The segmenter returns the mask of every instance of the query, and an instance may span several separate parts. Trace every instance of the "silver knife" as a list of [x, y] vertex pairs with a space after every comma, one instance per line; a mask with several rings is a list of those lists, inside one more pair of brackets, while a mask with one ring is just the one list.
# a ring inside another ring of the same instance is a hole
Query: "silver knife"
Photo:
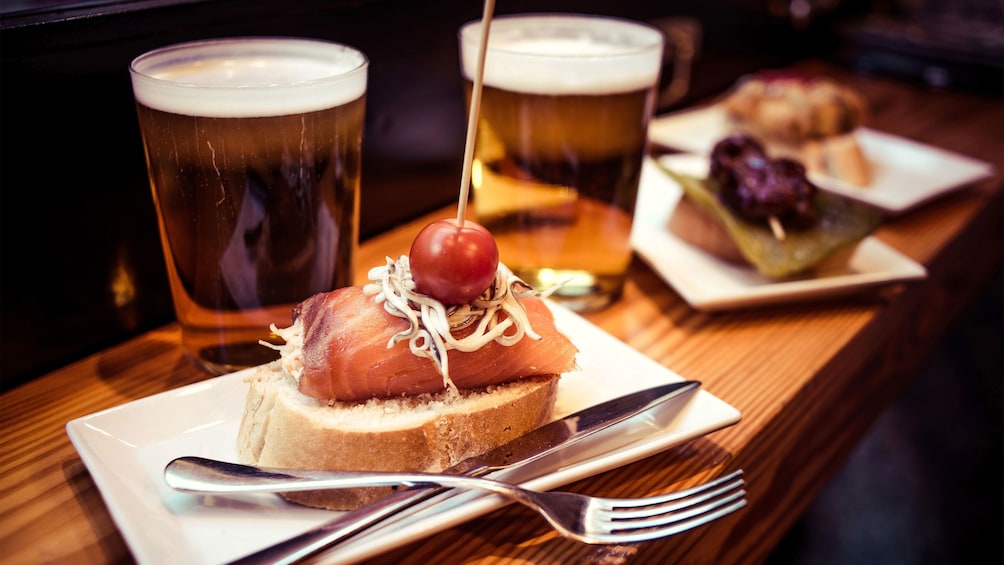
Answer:
[[[466, 459], [443, 471], [444, 473], [483, 476], [520, 468], [580, 441], [598, 432], [646, 411], [655, 406], [701, 387], [699, 381], [683, 381], [646, 389], [600, 403], [547, 424], [483, 454]], [[422, 488], [399, 491], [355, 511], [349, 512], [314, 529], [238, 559], [233, 564], [291, 564], [315, 555], [354, 536], [390, 516], [415, 505], [449, 489], [441, 488]]]

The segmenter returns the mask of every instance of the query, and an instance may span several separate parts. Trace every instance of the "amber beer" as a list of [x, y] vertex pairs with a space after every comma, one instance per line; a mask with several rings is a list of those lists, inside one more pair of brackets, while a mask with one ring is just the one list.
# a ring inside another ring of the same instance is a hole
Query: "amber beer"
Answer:
[[273, 360], [277, 353], [257, 343], [271, 338], [268, 325], [289, 326], [294, 305], [311, 295], [351, 284], [358, 233], [359, 190], [367, 63], [365, 56], [352, 48], [320, 41], [284, 39], [245, 38], [234, 40], [199, 42], [165, 48], [137, 58], [131, 66], [134, 92], [173, 298], [186, 352], [211, 372], [220, 373]]
[[[626, 270], [631, 257], [630, 234], [642, 163], [647, 146], [647, 126], [654, 107], [662, 55], [663, 35], [652, 27], [627, 21], [600, 17], [551, 15], [498, 17], [492, 24], [486, 63], [472, 178], [472, 205], [479, 222], [492, 231], [499, 245], [501, 260], [540, 291], [560, 284], [555, 297], [577, 310], [595, 310], [608, 304], [620, 294]], [[475, 71], [480, 24], [474, 21], [460, 30], [463, 71], [470, 97]]]

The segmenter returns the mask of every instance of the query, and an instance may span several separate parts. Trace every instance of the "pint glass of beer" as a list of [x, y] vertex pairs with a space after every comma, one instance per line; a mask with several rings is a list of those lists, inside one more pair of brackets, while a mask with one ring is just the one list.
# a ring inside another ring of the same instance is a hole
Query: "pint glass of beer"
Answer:
[[186, 353], [209, 372], [220, 373], [273, 360], [278, 355], [258, 341], [275, 339], [268, 326], [290, 326], [292, 307], [310, 295], [352, 284], [358, 229], [361, 153], [368, 59], [352, 47], [328, 42], [289, 38], [236, 38], [179, 44], [149, 52], [133, 60], [130, 69], [150, 181], [175, 308]]
[[[552, 297], [579, 311], [598, 310], [619, 297], [631, 255], [629, 239], [643, 158], [647, 148], [647, 126], [655, 106], [665, 38], [660, 30], [640, 23], [604, 17], [553, 14], [501, 16], [491, 22], [472, 174], [472, 207], [478, 221], [492, 232], [499, 246], [500, 260], [539, 291], [558, 286]], [[464, 24], [459, 33], [462, 72], [470, 99], [481, 37], [481, 21]]]

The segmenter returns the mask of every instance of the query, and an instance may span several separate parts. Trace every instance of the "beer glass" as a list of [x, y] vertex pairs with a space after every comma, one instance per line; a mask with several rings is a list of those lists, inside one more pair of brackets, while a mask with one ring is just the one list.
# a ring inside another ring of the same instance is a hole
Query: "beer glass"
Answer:
[[263, 363], [277, 357], [277, 353], [258, 342], [275, 339], [268, 326], [288, 327], [294, 305], [313, 294], [352, 284], [358, 230], [361, 153], [368, 61], [364, 54], [348, 46], [322, 41], [292, 38], [249, 37], [184, 43], [155, 50], [133, 59], [130, 68], [135, 101], [174, 305], [186, 353], [205, 369], [216, 374]]
[[[630, 233], [643, 159], [647, 149], [647, 127], [655, 106], [665, 38], [660, 30], [644, 24], [614, 18], [564, 14], [499, 16], [491, 22], [472, 174], [472, 208], [478, 222], [491, 230], [499, 246], [500, 260], [538, 291], [558, 286], [552, 297], [581, 312], [603, 308], [619, 296], [631, 256]], [[464, 24], [459, 33], [462, 72], [470, 101], [481, 35], [480, 20]]]

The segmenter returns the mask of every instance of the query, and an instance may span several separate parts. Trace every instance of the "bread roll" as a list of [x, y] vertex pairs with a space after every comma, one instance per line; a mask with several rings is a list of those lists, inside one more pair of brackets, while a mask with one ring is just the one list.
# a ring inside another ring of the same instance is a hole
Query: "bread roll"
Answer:
[[872, 177], [871, 169], [861, 148], [852, 134], [846, 134], [827, 138], [822, 145], [822, 152], [821, 167], [825, 173], [833, 177], [857, 186], [866, 186], [871, 183]]
[[863, 187], [871, 183], [871, 168], [854, 135], [854, 131], [866, 122], [867, 107], [863, 99], [851, 88], [826, 79], [791, 76], [772, 76], [768, 73], [766, 78], [750, 77], [740, 82], [731, 94], [722, 101], [732, 131], [749, 134], [763, 141], [775, 156], [789, 156], [804, 163], [809, 172], [826, 174], [847, 183]]
[[[558, 375], [532, 377], [485, 388], [354, 402], [323, 401], [301, 394], [293, 377], [275, 362], [259, 368], [249, 379], [250, 388], [237, 442], [239, 460], [245, 464], [283, 468], [438, 472], [466, 458], [489, 450], [550, 421], [559, 379]], [[337, 510], [355, 509], [393, 492], [390, 487], [283, 493], [287, 500], [309, 506]]]

